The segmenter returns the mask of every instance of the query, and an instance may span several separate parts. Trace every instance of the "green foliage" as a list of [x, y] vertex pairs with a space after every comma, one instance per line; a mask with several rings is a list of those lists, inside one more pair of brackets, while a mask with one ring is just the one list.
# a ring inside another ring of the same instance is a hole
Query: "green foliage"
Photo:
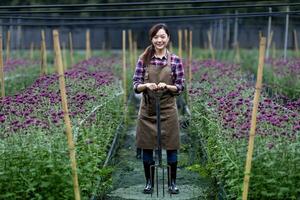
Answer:
[[[231, 129], [224, 128], [221, 123], [221, 119], [212, 108], [207, 107], [207, 102], [210, 101], [208, 95], [199, 95], [196, 97], [192, 98], [191, 109], [192, 116], [191, 127], [191, 133], [193, 138], [200, 138], [198, 146], [193, 147], [199, 150], [204, 149], [203, 153], [198, 155], [197, 161], [205, 158], [204, 167], [208, 174], [217, 178], [219, 184], [224, 185], [225, 190], [229, 199], [239, 199], [242, 195], [242, 190], [246, 155], [247, 153], [247, 138], [239, 139], [232, 137]], [[296, 199], [299, 195], [299, 186], [300, 166], [298, 165], [300, 157], [300, 153], [299, 149], [300, 145], [299, 136], [294, 140], [290, 140], [283, 137], [277, 137], [257, 135], [255, 139], [255, 147], [253, 157], [250, 182], [249, 195], [249, 199]], [[223, 77], [221, 84], [226, 85], [225, 91], [231, 91], [233, 86], [234, 82]], [[270, 143], [275, 144], [272, 149], [266, 145]], [[210, 87], [203, 82], [201, 88]], [[214, 82], [215, 87], [218, 83]], [[195, 89], [198, 86], [194, 84]], [[190, 167], [193, 169], [198, 167]]]

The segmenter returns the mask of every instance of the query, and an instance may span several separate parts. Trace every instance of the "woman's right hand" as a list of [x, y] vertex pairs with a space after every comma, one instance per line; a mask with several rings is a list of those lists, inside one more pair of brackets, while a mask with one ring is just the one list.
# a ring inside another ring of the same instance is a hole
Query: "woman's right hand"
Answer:
[[146, 88], [152, 91], [156, 91], [158, 88], [157, 84], [155, 83], [146, 83]]

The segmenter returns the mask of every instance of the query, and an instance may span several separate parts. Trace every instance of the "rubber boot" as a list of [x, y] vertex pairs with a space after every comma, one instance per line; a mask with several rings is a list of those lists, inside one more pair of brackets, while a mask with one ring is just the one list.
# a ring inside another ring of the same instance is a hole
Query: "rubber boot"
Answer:
[[[143, 162], [144, 166], [144, 171], [146, 180], [146, 184], [144, 189], [143, 192], [143, 193], [147, 194], [151, 194], [153, 192], [154, 184], [154, 169], [156, 168], [152, 167], [151, 168], [151, 169], [150, 168], [150, 166], [155, 164], [155, 162], [151, 162], [151, 163], [143, 161], [145, 162]], [[151, 170], [151, 177], [150, 176], [150, 171]]]
[[[176, 185], [176, 180], [177, 166], [177, 162], [175, 162], [169, 163], [168, 161], [168, 165], [171, 167], [168, 167], [168, 188], [168, 192], [172, 194], [178, 194], [179, 192], [179, 190]], [[169, 178], [169, 177], [171, 174], [171, 178]]]
[[137, 159], [141, 159], [142, 149], [140, 148], [136, 148], [136, 157]]

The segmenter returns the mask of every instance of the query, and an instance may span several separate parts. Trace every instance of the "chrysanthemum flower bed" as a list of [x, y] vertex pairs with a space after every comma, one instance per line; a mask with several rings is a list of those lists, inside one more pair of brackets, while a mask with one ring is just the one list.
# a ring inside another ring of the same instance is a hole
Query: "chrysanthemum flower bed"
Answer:
[[[191, 96], [191, 106], [192, 118], [191, 127], [192, 133], [201, 138], [205, 151], [204, 155], [207, 159], [206, 166], [209, 170], [212, 176], [215, 176], [219, 182], [223, 184], [228, 197], [231, 199], [241, 198], [245, 164], [253, 103], [255, 83], [248, 83], [247, 74], [241, 73], [240, 66], [207, 60], [206, 61], [194, 63], [194, 79], [192, 88], [189, 92]], [[250, 182], [249, 195], [249, 199], [295, 199], [299, 197], [300, 191], [300, 141], [299, 137], [300, 129], [300, 99], [295, 101], [287, 101], [282, 105], [275, 103], [272, 99], [268, 98], [266, 93], [262, 92], [258, 111], [255, 144], [252, 165]]]
[[[264, 70], [264, 76], [263, 74], [264, 82], [265, 87], [268, 89], [268, 93], [273, 96], [280, 94], [279, 101], [284, 102], [286, 98], [293, 99], [300, 99], [300, 58], [290, 58], [285, 60], [282, 58], [270, 58], [266, 60]], [[254, 74], [256, 74], [256, 68], [257, 64], [251, 63], [250, 71]]]
[[[57, 75], [42, 76], [23, 92], [13, 96], [3, 98], [0, 113], [0, 199], [73, 199], [74, 195], [67, 141], [66, 137]], [[91, 195], [104, 193], [111, 185], [110, 174], [112, 169], [102, 168], [117, 127], [123, 119], [120, 85], [111, 71], [116, 64], [112, 59], [106, 59], [92, 58], [77, 65], [65, 73], [68, 104], [75, 142], [80, 189], [83, 199], [89, 199]], [[98, 106], [98, 110], [90, 114]]]
[[26, 60], [27, 59], [12, 59], [5, 62], [4, 65], [5, 87], [6, 95], [11, 95], [16, 93], [19, 91], [23, 90], [30, 85], [38, 78], [40, 71], [40, 67], [38, 62]]

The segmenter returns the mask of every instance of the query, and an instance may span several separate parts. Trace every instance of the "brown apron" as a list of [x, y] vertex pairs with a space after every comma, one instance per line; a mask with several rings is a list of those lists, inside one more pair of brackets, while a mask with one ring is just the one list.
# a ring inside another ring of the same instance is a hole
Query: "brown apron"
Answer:
[[[136, 143], [137, 147], [144, 149], [155, 149], [157, 146], [157, 138], [156, 115], [156, 108], [154, 92], [148, 90], [143, 92], [143, 96], [141, 102], [138, 117], [136, 136]], [[168, 150], [172, 150], [179, 149], [180, 145], [179, 136], [179, 125], [177, 109], [176, 100], [175, 96], [168, 91], [164, 91], [160, 101], [161, 115], [161, 140], [162, 148]], [[156, 83], [163, 82], [169, 85], [173, 85], [172, 77], [172, 73], [171, 69], [170, 60], [171, 55], [168, 53], [168, 61], [166, 66], [161, 66], [149, 65], [145, 67], [144, 83]]]

